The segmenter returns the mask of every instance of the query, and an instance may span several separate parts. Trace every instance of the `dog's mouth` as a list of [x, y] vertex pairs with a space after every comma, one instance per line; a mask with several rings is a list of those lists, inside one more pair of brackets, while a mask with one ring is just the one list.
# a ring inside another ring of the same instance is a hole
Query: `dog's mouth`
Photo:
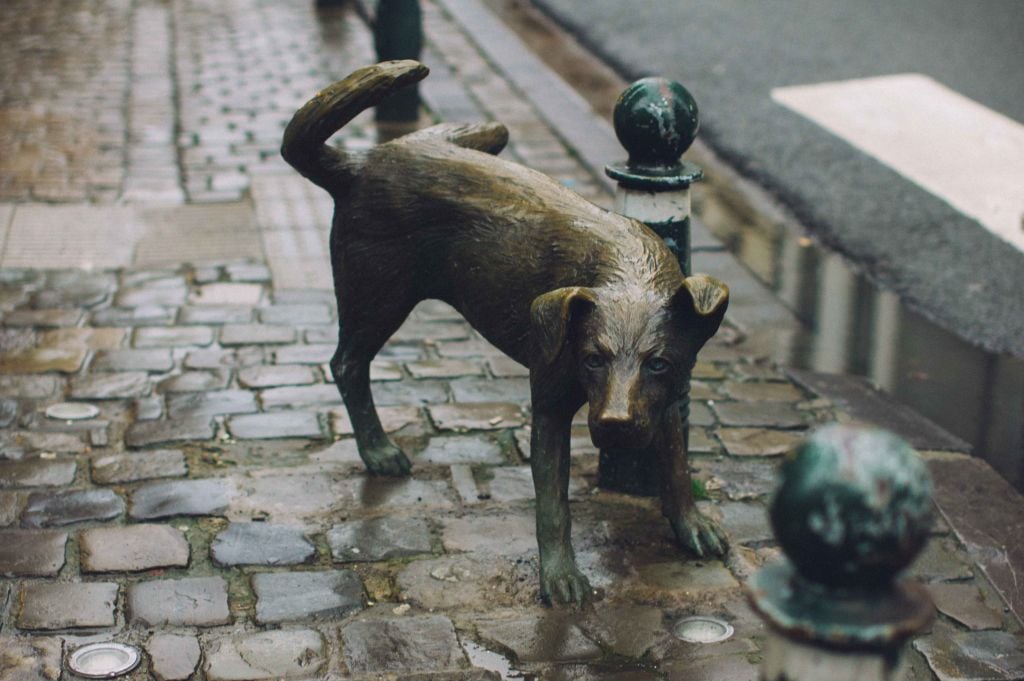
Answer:
[[650, 445], [653, 435], [649, 429], [645, 429], [632, 425], [609, 427], [590, 424], [590, 434], [593, 444], [600, 449], [642, 449]]

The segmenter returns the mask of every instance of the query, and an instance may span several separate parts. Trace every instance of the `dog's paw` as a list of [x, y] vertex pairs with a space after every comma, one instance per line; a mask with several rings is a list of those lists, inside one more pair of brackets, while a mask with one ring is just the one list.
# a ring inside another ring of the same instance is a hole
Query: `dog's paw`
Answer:
[[697, 509], [693, 508], [680, 514], [678, 518], [670, 520], [673, 530], [679, 543], [700, 557], [712, 557], [725, 555], [729, 546], [727, 536], [717, 523], [703, 515]]
[[581, 605], [592, 597], [593, 591], [587, 579], [573, 563], [541, 570], [541, 598], [548, 603], [556, 603]]
[[360, 451], [360, 455], [370, 474], [376, 476], [383, 476], [396, 477], [407, 476], [411, 470], [411, 464], [401, 449], [388, 442], [385, 446]]

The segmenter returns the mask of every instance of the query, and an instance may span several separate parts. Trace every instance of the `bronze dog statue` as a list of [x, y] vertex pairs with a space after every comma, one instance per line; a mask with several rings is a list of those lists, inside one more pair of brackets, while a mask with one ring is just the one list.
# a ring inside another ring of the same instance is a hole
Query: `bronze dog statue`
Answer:
[[728, 288], [710, 276], [684, 276], [675, 258], [659, 238], [643, 224], [599, 208], [541, 173], [494, 157], [508, 140], [502, 124], [438, 125], [380, 145], [358, 156], [325, 144], [328, 138], [360, 112], [382, 100], [392, 91], [426, 77], [427, 67], [413, 61], [394, 61], [364, 68], [321, 91], [295, 114], [284, 135], [282, 155], [300, 173], [332, 194], [336, 206], [329, 246], [339, 313], [339, 344], [330, 366], [354, 427], [359, 452], [371, 475], [406, 475], [411, 468], [407, 457], [386, 437], [372, 402], [369, 363], [418, 302], [433, 298], [450, 303], [486, 339], [530, 370], [533, 418], [530, 461], [534, 480], [542, 598], [578, 603], [590, 593], [588, 582], [577, 568], [571, 543], [568, 497], [570, 424], [575, 413], [588, 401], [591, 438], [598, 447], [655, 448], [664, 471], [663, 510], [680, 542], [700, 556], [725, 552], [725, 534], [695, 508], [678, 405], [698, 351], [720, 326], [728, 301]]

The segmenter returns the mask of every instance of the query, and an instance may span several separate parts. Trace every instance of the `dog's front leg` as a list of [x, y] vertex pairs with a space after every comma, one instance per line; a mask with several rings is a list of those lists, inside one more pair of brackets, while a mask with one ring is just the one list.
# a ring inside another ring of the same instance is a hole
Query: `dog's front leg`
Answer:
[[655, 447], [664, 472], [662, 492], [662, 509], [672, 527], [678, 541], [700, 557], [723, 555], [728, 549], [728, 541], [725, 533], [716, 523], [699, 512], [694, 502], [686, 441], [678, 404], [673, 404], [666, 410], [662, 425], [655, 439]]
[[564, 409], [538, 409], [535, 404], [531, 440], [531, 465], [536, 497], [536, 524], [540, 558], [541, 597], [547, 602], [582, 603], [591, 593], [589, 582], [577, 567], [571, 541], [571, 522], [568, 499], [568, 488], [570, 461], [569, 447], [572, 412]]

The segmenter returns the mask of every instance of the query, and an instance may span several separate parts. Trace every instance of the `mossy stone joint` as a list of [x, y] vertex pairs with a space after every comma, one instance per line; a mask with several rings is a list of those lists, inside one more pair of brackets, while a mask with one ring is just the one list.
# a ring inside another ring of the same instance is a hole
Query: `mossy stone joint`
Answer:
[[613, 123], [617, 137], [629, 155], [627, 162], [609, 165], [605, 170], [608, 175], [627, 186], [654, 190], [672, 187], [685, 187], [702, 177], [702, 169], [679, 158], [692, 145], [699, 128], [699, 112], [694, 98], [680, 83], [662, 78], [651, 77], [636, 81], [621, 94], [613, 112]]
[[771, 501], [770, 514], [773, 529], [787, 560], [756, 573], [748, 586], [752, 602], [774, 628], [791, 635], [837, 646], [895, 646], [916, 633], [930, 621], [933, 611], [927, 592], [918, 584], [898, 578], [924, 547], [932, 521], [932, 484], [927, 468], [908, 444], [888, 431], [833, 424], [818, 430], [788, 455], [780, 470], [780, 483]]

